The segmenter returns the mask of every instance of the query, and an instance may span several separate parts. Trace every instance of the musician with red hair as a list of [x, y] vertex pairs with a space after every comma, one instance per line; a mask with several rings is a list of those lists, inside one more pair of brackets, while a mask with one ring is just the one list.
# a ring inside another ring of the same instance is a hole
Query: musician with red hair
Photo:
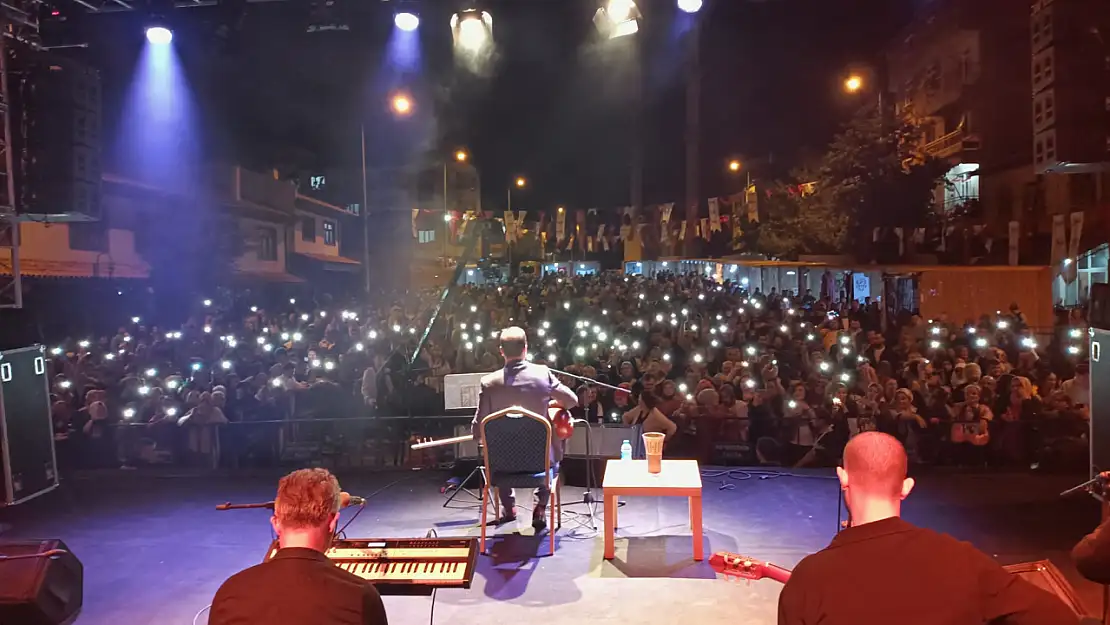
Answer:
[[864, 623], [974, 625], [1001, 623], [1017, 625], [1077, 624], [1078, 618], [1055, 597], [1003, 569], [1001, 565], [966, 542], [910, 524], [900, 518], [901, 503], [911, 492], [915, 481], [907, 476], [907, 453], [900, 442], [888, 434], [871, 431], [857, 435], [844, 447], [843, 466], [836, 469], [850, 515], [850, 526], [838, 534], [827, 548], [801, 559], [779, 597], [779, 625], [859, 625]]

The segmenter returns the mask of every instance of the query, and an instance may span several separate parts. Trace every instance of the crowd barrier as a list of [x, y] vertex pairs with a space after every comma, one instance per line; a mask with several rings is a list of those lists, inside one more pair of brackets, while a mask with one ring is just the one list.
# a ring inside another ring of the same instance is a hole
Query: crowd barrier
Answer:
[[[446, 438], [470, 433], [471, 414], [456, 415], [319, 418], [234, 422], [220, 425], [195, 425], [119, 423], [108, 430], [109, 434], [97, 440], [73, 435], [56, 440], [59, 463], [63, 470], [120, 467], [258, 468], [319, 466], [336, 469], [372, 469], [443, 466], [458, 457], [476, 457], [476, 446], [464, 444], [412, 451], [410, 445], [421, 440]], [[948, 423], [917, 432], [906, 443], [917, 463], [929, 464], [993, 465], [1073, 468], [1087, 465], [1087, 442], [1083, 422], [1055, 418], [992, 425], [992, 440], [984, 446], [952, 445], [947, 436]], [[696, 418], [696, 427], [668, 445], [668, 451], [715, 465], [747, 465], [788, 459], [775, 457], [777, 442], [751, 439], [745, 418]], [[617, 440], [626, 435], [610, 425], [602, 431], [594, 425], [592, 449], [600, 449], [608, 439]], [[567, 452], [574, 455], [574, 438]], [[576, 438], [585, 438], [585, 432], [576, 431]]]

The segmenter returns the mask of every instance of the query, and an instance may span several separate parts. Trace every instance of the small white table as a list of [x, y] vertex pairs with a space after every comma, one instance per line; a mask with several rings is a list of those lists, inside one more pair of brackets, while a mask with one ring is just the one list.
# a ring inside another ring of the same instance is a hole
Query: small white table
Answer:
[[703, 561], [702, 486], [699, 466], [696, 460], [663, 460], [660, 474], [648, 473], [646, 460], [609, 460], [606, 465], [603, 488], [605, 530], [604, 535], [604, 559], [613, 559], [615, 552], [615, 532], [617, 525], [618, 496], [676, 496], [688, 498], [691, 529], [693, 533], [694, 560]]

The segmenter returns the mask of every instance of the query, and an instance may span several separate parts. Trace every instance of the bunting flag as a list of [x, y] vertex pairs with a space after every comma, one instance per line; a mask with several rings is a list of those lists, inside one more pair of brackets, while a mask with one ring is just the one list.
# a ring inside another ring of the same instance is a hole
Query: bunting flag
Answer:
[[585, 250], [586, 242], [585, 230], [586, 218], [586, 210], [582, 209], [578, 209], [576, 212], [576, 222], [575, 235], [578, 240], [580, 250]]
[[512, 211], [504, 211], [504, 226], [506, 242], [510, 243], [516, 241], [516, 225], [514, 215]]
[[1020, 222], [1016, 220], [1011, 220], [1008, 225], [1008, 265], [1019, 265], [1020, 236]]
[[587, 252], [592, 253], [595, 247], [594, 237], [590, 236], [586, 237], [587, 247]]
[[622, 224], [620, 228], [619, 235], [620, 240], [627, 241], [631, 239], [632, 233], [632, 224], [630, 214], [625, 213], [621, 219]]
[[745, 202], [747, 209], [747, 218], [750, 223], [759, 223], [758, 204], [758, 192], [755, 184], [751, 184], [747, 189], [745, 193]]
[[597, 238], [601, 243], [605, 252], [610, 250], [610, 244], [608, 238], [605, 233], [607, 227], [603, 224], [599, 226], [597, 234]]
[[565, 210], [557, 210], [556, 227], [556, 242], [564, 241], [566, 238], [566, 215]]
[[675, 203], [671, 202], [660, 205], [661, 240], [668, 243], [670, 239], [670, 222], [673, 210], [674, 204]]
[[466, 226], [462, 219], [462, 213], [459, 211], [450, 211], [450, 216], [451, 218], [449, 223], [451, 240], [454, 241], [459, 238], [461, 228]]
[[720, 221], [719, 198], [712, 198], [708, 199], [709, 215], [708, 219], [709, 223], [709, 227], [712, 232], [716, 232], [721, 230]]
[[457, 235], [459, 239], [462, 239], [465, 235], [472, 213], [468, 210], [463, 216], [458, 225], [458, 231]]
[[710, 220], [707, 218], [700, 218], [700, 234], [703, 239], [709, 240], [710, 236], [709, 225]]
[[686, 232], [687, 224], [686, 220], [682, 220], [680, 223], [679, 241], [685, 241]]
[[916, 228], [913, 233], [912, 242], [916, 245], [920, 245], [924, 244], [925, 238], [925, 228]]
[[1067, 253], [1066, 224], [1066, 216], [1062, 214], [1053, 215], [1052, 222], [1051, 257], [1051, 262], [1055, 271], [1058, 271]]
[[899, 257], [904, 256], [904, 231], [902, 227], [893, 228], [898, 239], [898, 243]]
[[411, 225], [412, 235], [413, 239], [418, 238], [418, 234], [417, 221], [420, 211], [419, 209], [412, 209], [411, 218]]

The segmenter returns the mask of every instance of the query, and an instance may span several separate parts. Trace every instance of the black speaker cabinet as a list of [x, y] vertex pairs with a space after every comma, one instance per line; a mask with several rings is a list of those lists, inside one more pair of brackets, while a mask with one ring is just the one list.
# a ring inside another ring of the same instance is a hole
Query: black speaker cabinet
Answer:
[[47, 372], [43, 346], [34, 346], [0, 352], [0, 471], [3, 482], [0, 492], [0, 506], [18, 504], [58, 487], [58, 480]]
[[1090, 357], [1090, 433], [1089, 437], [1091, 472], [1092, 477], [1100, 471], [1110, 470], [1110, 383], [1110, 352], [1106, 359], [1102, 359], [1101, 346], [1106, 345], [1110, 350], [1110, 329], [1100, 329], [1096, 328], [1091, 331], [1089, 351]]
[[[61, 540], [28, 540], [11, 542], [0, 542], [0, 601], [0, 625], [60, 625], [74, 622], [83, 604], [83, 565]], [[52, 550], [61, 550], [60, 555], [38, 556]]]
[[1110, 284], [1102, 283], [1092, 283], [1090, 287], [1088, 318], [1090, 327], [1098, 329], [1110, 330]]

